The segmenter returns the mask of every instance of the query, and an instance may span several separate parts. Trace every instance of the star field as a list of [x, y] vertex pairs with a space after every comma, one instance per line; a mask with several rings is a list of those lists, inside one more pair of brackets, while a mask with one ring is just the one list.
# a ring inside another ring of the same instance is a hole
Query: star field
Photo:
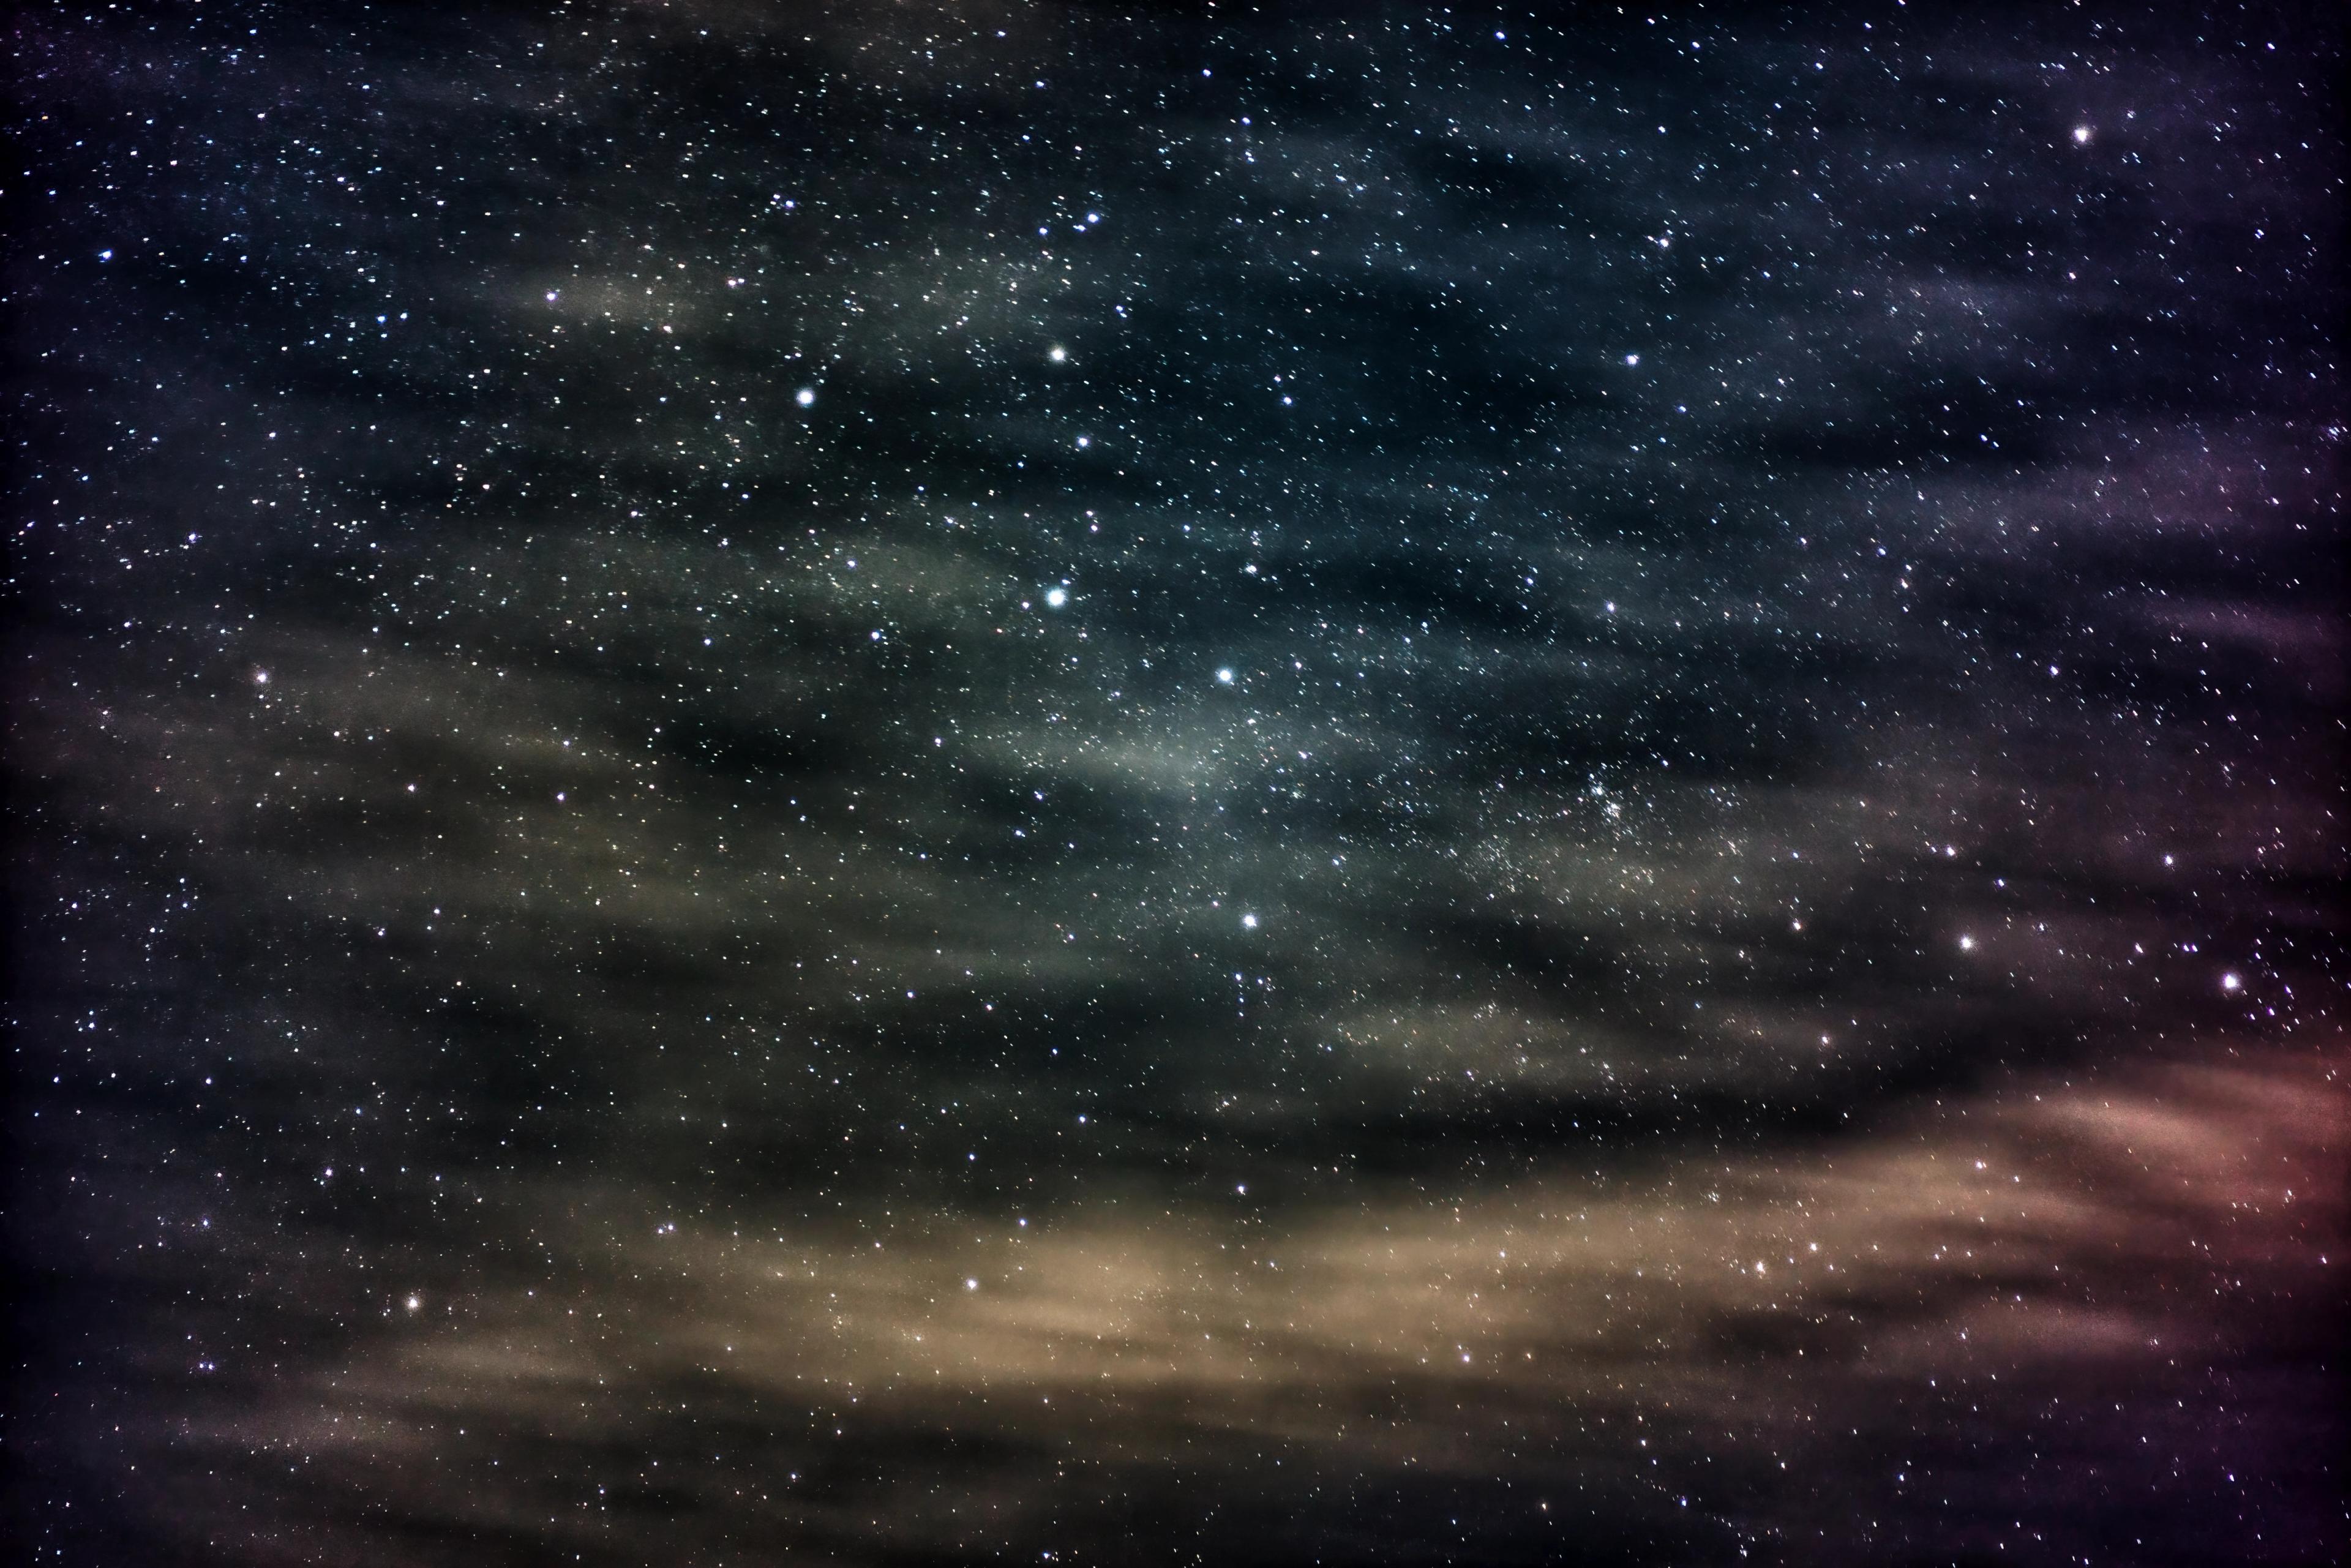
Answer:
[[2344, 1549], [2342, 26], [2313, 6], [1457, 8], [655, 3], [325, 12], [205, 3], [37, 7], [15, 30], [8, 209], [12, 886], [7, 1532], [34, 1562], [72, 1563], [2323, 1563]]

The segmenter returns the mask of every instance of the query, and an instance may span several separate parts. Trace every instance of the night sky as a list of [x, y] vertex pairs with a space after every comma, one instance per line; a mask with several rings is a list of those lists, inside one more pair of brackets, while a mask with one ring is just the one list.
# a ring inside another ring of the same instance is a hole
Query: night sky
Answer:
[[34, 5], [7, 24], [8, 871], [5, 1532], [10, 1560], [72, 1564], [2320, 1563], [2346, 1551], [2346, 1225], [2345, 34], [2335, 5], [1491, 8], [1028, 4], [89, 4]]

